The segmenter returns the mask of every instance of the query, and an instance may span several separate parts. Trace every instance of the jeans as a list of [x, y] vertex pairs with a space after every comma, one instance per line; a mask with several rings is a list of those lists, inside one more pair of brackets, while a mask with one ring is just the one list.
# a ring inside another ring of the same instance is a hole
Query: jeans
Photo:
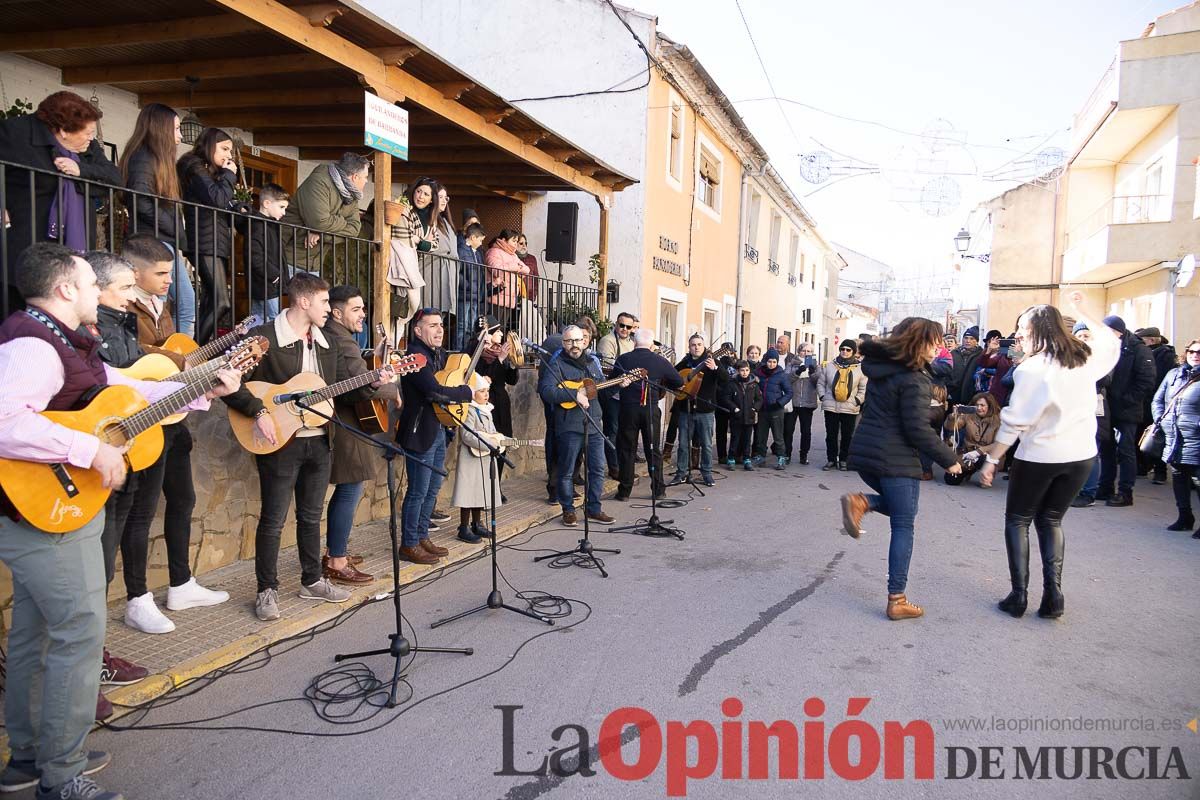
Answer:
[[251, 302], [250, 309], [250, 313], [256, 316], [264, 323], [272, 321], [280, 312], [280, 298], [270, 298], [260, 301], [256, 300]]
[[746, 462], [752, 457], [755, 435], [755, 424], [732, 421], [731, 426], [731, 439], [728, 452], [729, 458], [736, 462]]
[[1100, 479], [1101, 466], [1100, 459], [1096, 458], [1094, 461], [1088, 477], [1080, 494], [1093, 499], [1097, 496]]
[[78, 530], [62, 535], [48, 534], [0, 515], [0, 558], [12, 571], [12, 620], [9, 632], [6, 670], [5, 723], [12, 760], [36, 762], [44, 785], [56, 787], [81, 774], [87, 762], [84, 741], [94, 722], [106, 621], [104, 566], [101, 543], [104, 512]]
[[116, 556], [120, 549], [123, 532], [131, 509], [133, 505], [141, 473], [133, 472], [127, 474], [126, 481], [120, 488], [113, 491], [104, 507], [104, 525], [101, 538], [104, 561], [106, 586], [111, 583], [115, 575]]
[[1005, 538], [1013, 589], [1024, 591], [1028, 581], [1028, 531], [1031, 524], [1036, 526], [1041, 554], [1045, 586], [1060, 587], [1065, 544], [1061, 522], [1072, 501], [1080, 492], [1092, 469], [1094, 458], [1074, 462], [1056, 463], [1031, 462], [1014, 457], [1011, 470], [1006, 506]]
[[784, 449], [784, 409], [780, 407], [771, 409], [765, 409], [759, 413], [754, 440], [753, 451], [755, 456], [765, 458], [767, 450], [768, 435], [771, 437], [771, 453], [779, 458], [787, 455]]
[[665, 482], [663, 478], [661, 453], [657, 458], [652, 451], [652, 445], [655, 441], [660, 422], [660, 413], [657, 406], [623, 405], [618, 403], [619, 423], [616, 441], [619, 466], [619, 480], [618, 495], [628, 496], [632, 492], [636, 461], [635, 456], [639, 435], [641, 439], [651, 479], [653, 492], [662, 492], [665, 488]]
[[1121, 494], [1132, 495], [1137, 471], [1137, 434], [1138, 424], [1134, 422], [1114, 422], [1111, 426], [1116, 435], [1107, 437], [1102, 443], [1100, 452], [1101, 468], [1099, 483], [1100, 491], [1109, 495], [1113, 489], [1114, 479], [1117, 483], [1117, 489]]
[[844, 462], [848, 461], [850, 446], [858, 416], [857, 414], [839, 413], [826, 410], [824, 414], [826, 430], [827, 462]]
[[120, 546], [123, 560], [123, 573], [128, 599], [144, 595], [148, 590], [146, 582], [150, 530], [161, 494], [165, 496], [164, 537], [167, 551], [170, 586], [180, 586], [191, 580], [190, 561], [190, 542], [191, 520], [195, 504], [195, 496], [191, 466], [192, 437], [185, 423], [163, 426], [164, 446], [161, 457], [139, 475], [134, 500], [125, 524]]
[[296, 507], [296, 532], [302, 585], [311, 585], [322, 578], [320, 558], [320, 517], [330, 473], [331, 455], [327, 435], [295, 438], [277, 452], [256, 457], [262, 502], [262, 510], [255, 537], [257, 590], [278, 589], [277, 565], [281, 532], [294, 494]]
[[[613, 443], [617, 443], [617, 438], [621, 408], [618, 391], [602, 393], [600, 398], [602, 407], [603, 427], [605, 436]], [[605, 446], [606, 461], [609, 471], [616, 471], [619, 467], [618, 455], [617, 451]]]
[[355, 512], [364, 490], [364, 482], [336, 484], [327, 509], [326, 544], [330, 558], [340, 558], [347, 555], [347, 548]]
[[430, 521], [444, 477], [431, 471], [426, 464], [442, 467], [445, 461], [447, 444], [445, 429], [438, 429], [433, 445], [424, 452], [414, 453], [417, 458], [406, 457], [407, 485], [401, 508], [402, 522], [402, 547], [417, 547], [421, 540], [428, 538]]
[[888, 560], [888, 575], [887, 590], [889, 594], [899, 594], [905, 592], [915, 535], [915, 519], [918, 512], [920, 480], [909, 477], [882, 476], [860, 471], [860, 478], [878, 494], [866, 495], [870, 509], [889, 517], [891, 530]]
[[195, 288], [192, 283], [183, 255], [175, 249], [171, 243], [164, 243], [174, 253], [175, 261], [172, 283], [169, 289], [169, 296], [176, 313], [175, 326], [177, 331], [194, 338], [196, 321], [196, 301]]
[[[585, 434], [580, 432], [560, 431], [557, 435], [557, 487], [559, 503], [564, 512], [574, 512], [572, 476], [573, 468], [577, 456], [583, 451]], [[586, 451], [587, 489], [585, 512], [589, 514], [597, 514], [602, 511], [601, 502], [603, 492], [606, 465], [603, 439], [593, 430], [588, 430]]]
[[812, 419], [816, 408], [796, 408], [786, 414], [784, 425], [784, 439], [787, 449], [786, 456], [790, 456], [793, 450], [794, 437], [796, 428], [799, 422], [800, 438], [799, 454], [800, 458], [806, 458], [811, 448]]
[[729, 433], [730, 421], [728, 412], [717, 410], [715, 414], [716, 446], [716, 457], [718, 462], [725, 462], [729, 457], [729, 441], [730, 437]]
[[713, 412], [704, 413], [683, 412], [679, 413], [679, 442], [676, 463], [676, 475], [682, 475], [687, 471], [686, 467], [690, 464], [690, 447], [697, 438], [700, 451], [700, 471], [703, 478], [711, 480], [713, 465], [713, 443], [715, 424], [715, 416]]
[[[454, 333], [454, 348], [460, 351], [464, 351], [474, 333], [480, 314], [479, 303], [469, 303], [459, 298], [456, 304], [456, 327]], [[464, 279], [460, 275], [460, 280]]]
[[546, 487], [549, 500], [553, 501], [557, 500], [557, 439], [554, 421], [554, 406], [542, 401], [546, 425], [544, 454], [547, 474], [547, 480]]

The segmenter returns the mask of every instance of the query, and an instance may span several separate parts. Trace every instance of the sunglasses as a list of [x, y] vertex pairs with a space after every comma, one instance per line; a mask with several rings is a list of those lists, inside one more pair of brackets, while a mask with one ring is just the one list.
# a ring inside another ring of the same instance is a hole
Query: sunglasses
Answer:
[[414, 316], [412, 322], [415, 323], [427, 316], [434, 315], [441, 316], [441, 312], [439, 309], [431, 307], [425, 307], [418, 310]]
[[1190, 349], [1186, 350], [1187, 355], [1188, 354], [1200, 354], [1200, 349]]
[[838, 349], [842, 352], [853, 352], [853, 349], [848, 347], [842, 347]]
[[620, 329], [629, 330], [633, 330], [635, 327], [635, 325], [622, 323], [617, 323], [617, 325]]

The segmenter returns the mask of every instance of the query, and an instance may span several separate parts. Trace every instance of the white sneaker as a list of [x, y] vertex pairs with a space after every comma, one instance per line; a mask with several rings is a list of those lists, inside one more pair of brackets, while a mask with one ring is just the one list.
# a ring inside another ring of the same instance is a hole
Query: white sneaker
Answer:
[[155, 603], [152, 593], [148, 592], [143, 595], [128, 601], [124, 618], [125, 624], [139, 631], [150, 634], [165, 634], [175, 630], [175, 624], [161, 612]]
[[347, 590], [334, 585], [325, 577], [313, 584], [303, 585], [298, 593], [302, 599], [319, 600], [335, 603], [345, 602], [352, 594]]
[[190, 608], [212, 606], [226, 602], [229, 598], [229, 594], [225, 591], [211, 590], [199, 584], [193, 576], [188, 582], [177, 587], [169, 587], [167, 595], [167, 609], [174, 611], [184, 610]]

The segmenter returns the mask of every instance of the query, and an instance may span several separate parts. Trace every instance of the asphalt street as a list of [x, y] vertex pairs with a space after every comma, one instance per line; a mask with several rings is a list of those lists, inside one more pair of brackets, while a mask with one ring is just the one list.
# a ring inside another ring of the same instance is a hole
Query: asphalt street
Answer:
[[[1200, 798], [1200, 737], [1185, 726], [1200, 713], [1196, 660], [1200, 638], [1200, 605], [1196, 600], [1200, 541], [1163, 529], [1174, 517], [1168, 488], [1139, 484], [1134, 507], [1074, 509], [1066, 517], [1065, 617], [1055, 622], [1035, 617], [1041, 582], [1033, 578], [1030, 614], [1016, 621], [994, 608], [1008, 587], [1002, 528], [1005, 481], [990, 490], [924, 483], [908, 593], [927, 610], [924, 619], [893, 623], [884, 618], [888, 520], [868, 515], [861, 541], [839, 534], [838, 496], [862, 486], [855, 473], [825, 473], [817, 465], [727, 473], [709, 493], [665, 514], [687, 533], [683, 541], [592, 531], [596, 544], [623, 551], [605, 558], [608, 580], [591, 570], [533, 564], [531, 549], [574, 546], [580, 531], [545, 526], [511, 541], [500, 553], [501, 570], [514, 587], [572, 597], [572, 614], [551, 628], [504, 610], [491, 610], [431, 631], [430, 622], [482, 602], [490, 587], [487, 560], [477, 561], [403, 596], [404, 610], [422, 646], [474, 647], [474, 655], [418, 654], [407, 669], [408, 704], [356, 725], [323, 722], [302, 694], [336, 653], [385, 646], [393, 612], [389, 601], [364, 607], [336, 628], [142, 716], [135, 731], [98, 731], [89, 746], [112, 751], [114, 764], [97, 778], [131, 798], [508, 798], [658, 798], [683, 789], [692, 798], [812, 796], [882, 798]], [[752, 721], [779, 721], [803, 731], [797, 780], [778, 777], [788, 754], [769, 746], [768, 778], [750, 780], [745, 748]], [[889, 742], [888, 722], [927, 721], [932, 778], [918, 777], [910, 738], [900, 778], [886, 779], [884, 761], [857, 737]], [[658, 726], [624, 727], [623, 763], [649, 767], [623, 781], [596, 756], [603, 721], [623, 706], [645, 709]], [[504, 775], [507, 713], [511, 771], [533, 772], [559, 747], [559, 772], [573, 771], [582, 729], [595, 775]], [[631, 503], [605, 502], [621, 524], [646, 515], [643, 484]], [[687, 780], [667, 763], [709, 765], [712, 776]], [[376, 656], [360, 661], [386, 680], [391, 661]], [[1105, 776], [1124, 748], [1124, 774]], [[811, 757], [825, 777], [805, 777]], [[510, 587], [502, 585], [507, 601], [524, 606]], [[1041, 575], [1034, 543], [1031, 573]], [[684, 729], [667, 721], [708, 723]], [[354, 714], [346, 704], [329, 713]]]

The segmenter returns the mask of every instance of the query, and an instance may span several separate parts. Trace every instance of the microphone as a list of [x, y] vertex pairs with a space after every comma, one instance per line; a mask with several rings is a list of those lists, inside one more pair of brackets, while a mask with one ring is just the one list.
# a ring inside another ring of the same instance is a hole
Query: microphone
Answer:
[[527, 338], [522, 338], [520, 341], [523, 346], [541, 353], [549, 354], [549, 352], [539, 345]]
[[284, 404], [301, 400], [317, 393], [315, 390], [304, 390], [302, 391], [287, 393], [277, 395], [273, 397], [275, 404]]

